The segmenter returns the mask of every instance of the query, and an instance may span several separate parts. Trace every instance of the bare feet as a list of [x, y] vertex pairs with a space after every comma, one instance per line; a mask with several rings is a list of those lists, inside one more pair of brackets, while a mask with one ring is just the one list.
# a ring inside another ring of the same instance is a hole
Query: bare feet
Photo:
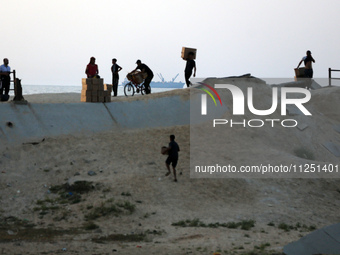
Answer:
[[167, 176], [171, 175], [170, 174], [170, 172], [168, 172], [164, 175]]

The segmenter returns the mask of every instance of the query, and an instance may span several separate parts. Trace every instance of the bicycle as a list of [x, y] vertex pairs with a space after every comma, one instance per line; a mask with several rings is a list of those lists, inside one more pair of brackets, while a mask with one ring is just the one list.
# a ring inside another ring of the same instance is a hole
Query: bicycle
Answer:
[[[142, 73], [138, 71], [134, 71], [136, 72], [132, 72], [127, 75], [127, 78], [130, 82], [125, 85], [124, 88], [124, 92], [125, 96], [132, 96], [136, 93], [140, 93], [139, 92], [143, 95], [146, 94], [146, 90], [144, 84], [144, 80], [143, 73]], [[150, 88], [149, 87], [151, 93], [151, 86]]]

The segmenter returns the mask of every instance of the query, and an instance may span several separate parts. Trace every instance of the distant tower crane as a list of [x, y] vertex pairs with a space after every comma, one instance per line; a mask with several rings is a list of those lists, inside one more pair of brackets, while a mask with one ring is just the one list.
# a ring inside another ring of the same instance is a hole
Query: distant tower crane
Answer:
[[163, 82], [164, 84], [165, 80], [160, 72], [159, 74], [157, 74], [161, 81], [162, 82]]
[[172, 77], [172, 82], [174, 82], [177, 77], [178, 77], [179, 73], [173, 78]]

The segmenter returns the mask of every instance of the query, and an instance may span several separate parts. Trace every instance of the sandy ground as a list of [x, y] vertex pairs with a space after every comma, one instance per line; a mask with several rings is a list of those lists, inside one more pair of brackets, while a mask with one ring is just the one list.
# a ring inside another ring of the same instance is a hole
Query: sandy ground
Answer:
[[[82, 94], [78, 93], [56, 93], [54, 94], [50, 93], [46, 93], [44, 94], [25, 95], [24, 98], [30, 103], [66, 103], [64, 104], [71, 103], [83, 103], [80, 101], [81, 95]], [[111, 102], [119, 101], [142, 100], [146, 98], [152, 98], [157, 97], [157, 98], [165, 96], [181, 95], [182, 96], [189, 96], [189, 90], [185, 89], [186, 90], [180, 89], [174, 89], [176, 90], [169, 91], [165, 93], [155, 93], [147, 95], [136, 94], [132, 97], [119, 96], [117, 97], [111, 97]]]
[[[340, 190], [339, 179], [192, 179], [189, 172], [190, 156], [190, 126], [177, 126], [169, 128], [124, 131], [118, 133], [114, 130], [89, 137], [66, 136], [46, 139], [35, 144], [24, 144], [17, 146], [10, 146], [0, 152], [0, 237], [0, 254], [167, 254], [212, 254], [217, 251], [223, 254], [281, 254], [283, 246], [302, 237], [315, 229], [339, 222]], [[275, 133], [281, 138], [276, 141], [261, 133], [253, 139], [254, 134], [235, 132], [230, 135], [231, 143], [235, 140], [249, 148], [253, 146], [260, 149], [257, 153], [248, 153], [244, 146], [233, 146], [228, 157], [236, 162], [244, 159], [239, 155], [247, 155], [247, 160], [254, 161], [264, 158], [274, 163], [280, 155], [286, 161], [297, 160], [289, 145], [281, 146], [281, 141], [289, 138], [290, 133]], [[313, 98], [320, 98], [311, 106], [315, 111], [328, 110], [327, 118], [331, 123], [340, 122], [338, 111], [339, 90], [333, 91], [324, 89], [314, 93]], [[174, 134], [181, 149], [178, 169], [178, 183], [173, 182], [173, 176], [165, 177], [166, 169], [164, 163], [166, 157], [160, 154], [160, 146], [167, 145], [170, 134]], [[79, 94], [43, 95], [25, 96], [29, 102], [44, 103], [67, 103], [79, 101]], [[90, 190], [82, 192], [73, 186], [80, 181], [90, 182]], [[331, 161], [335, 159], [327, 152], [317, 154], [317, 161]], [[234, 223], [254, 221], [254, 226], [246, 230]], [[72, 185], [70, 189], [58, 190], [56, 186], [66, 184]], [[267, 153], [273, 151], [277, 157], [266, 158]], [[173, 91], [185, 96], [187, 92]], [[93, 171], [97, 175], [90, 176], [88, 171]], [[315, 153], [321, 148], [311, 147]], [[305, 144], [312, 143], [309, 138]], [[337, 142], [340, 137], [333, 137]]]
[[28, 95], [24, 95], [25, 100], [26, 100], [30, 103], [81, 103], [80, 100], [81, 94], [79, 93], [57, 93], [53, 94], [51, 93], [48, 93], [44, 94], [38, 94]]

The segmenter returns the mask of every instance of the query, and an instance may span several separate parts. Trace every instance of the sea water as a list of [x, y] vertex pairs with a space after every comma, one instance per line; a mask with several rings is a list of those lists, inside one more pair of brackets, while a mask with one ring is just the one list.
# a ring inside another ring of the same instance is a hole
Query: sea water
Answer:
[[[58, 85], [23, 85], [22, 87], [23, 91], [23, 95], [41, 94], [52, 93], [81, 93], [82, 87], [73, 85], [74, 86]], [[152, 93], [157, 93], [166, 91], [173, 90], [172, 88], [152, 88]], [[123, 97], [124, 93], [124, 87], [122, 86], [118, 86], [118, 95]], [[10, 95], [13, 96], [14, 94], [14, 90], [10, 90]], [[11, 85], [11, 89], [14, 88]]]

